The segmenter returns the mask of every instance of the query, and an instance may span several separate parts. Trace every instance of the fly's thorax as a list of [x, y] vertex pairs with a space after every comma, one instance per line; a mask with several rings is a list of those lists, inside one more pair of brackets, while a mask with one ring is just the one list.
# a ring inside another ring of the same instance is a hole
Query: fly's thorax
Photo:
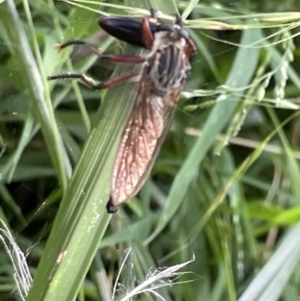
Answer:
[[187, 43], [186, 39], [182, 37], [175, 39], [172, 37], [170, 32], [156, 32], [154, 40], [154, 44], [147, 60], [146, 68], [146, 72], [153, 84], [154, 88], [158, 94], [165, 94], [167, 91], [181, 88], [185, 81], [187, 72], [191, 69], [188, 59], [185, 53], [185, 48]]

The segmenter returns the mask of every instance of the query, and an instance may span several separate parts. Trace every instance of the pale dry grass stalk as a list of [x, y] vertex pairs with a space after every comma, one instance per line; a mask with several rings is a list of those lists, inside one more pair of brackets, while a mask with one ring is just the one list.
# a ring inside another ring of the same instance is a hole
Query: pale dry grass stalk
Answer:
[[181, 269], [195, 260], [194, 255], [191, 260], [170, 267], [162, 268], [158, 268], [152, 272], [150, 271], [143, 281], [141, 281], [138, 285], [133, 288], [129, 290], [119, 299], [115, 299], [116, 288], [118, 284], [118, 280], [125, 264], [125, 262], [128, 258], [131, 251], [131, 249], [128, 249], [119, 271], [113, 293], [113, 300], [124, 301], [130, 300], [135, 297], [141, 294], [146, 293], [150, 293], [162, 300], [166, 300], [156, 291], [160, 288], [168, 286], [172, 286], [176, 284], [185, 283], [187, 281], [179, 282], [175, 281], [181, 276], [192, 272], [177, 272]]
[[6, 251], [12, 263], [14, 271], [14, 277], [16, 284], [18, 293], [21, 299], [21, 300], [25, 300], [29, 292], [31, 285], [32, 281], [32, 277], [30, 273], [29, 268], [27, 264], [25, 255], [18, 246], [11, 234], [8, 228], [2, 219], [0, 221], [0, 239], [3, 243]]

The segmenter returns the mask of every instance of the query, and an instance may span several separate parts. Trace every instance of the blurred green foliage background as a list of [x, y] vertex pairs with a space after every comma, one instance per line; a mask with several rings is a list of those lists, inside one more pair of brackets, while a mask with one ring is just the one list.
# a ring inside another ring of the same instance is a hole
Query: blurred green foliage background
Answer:
[[[296, 0], [280, 1], [244, 0], [220, 1], [132, 0], [104, 2], [24, 1], [0, 0], [0, 218], [10, 230], [15, 242], [25, 255], [34, 282], [29, 281], [32, 291], [15, 287], [24, 285], [24, 280], [17, 278], [13, 262], [20, 267], [18, 253], [14, 252], [3, 224], [0, 238], [9, 248], [0, 247], [0, 300], [26, 299], [30, 301], [51, 300], [110, 300], [114, 284], [119, 283], [113, 300], [127, 300], [126, 294], [167, 266], [172, 266], [195, 259], [182, 269], [190, 273], [169, 277], [150, 284], [147, 291], [136, 296], [140, 300], [156, 300], [158, 292], [166, 300], [224, 300], [299, 301], [300, 213], [300, 148], [299, 92], [300, 88], [300, 45], [299, 41], [300, 3]], [[46, 81], [47, 75], [84, 72], [99, 82], [131, 67], [99, 60], [84, 47], [76, 47], [57, 52], [53, 44], [80, 38], [95, 44], [105, 53], [132, 53], [147, 55], [145, 51], [113, 39], [102, 31], [97, 22], [102, 15], [118, 15], [143, 18], [150, 7], [157, 8], [163, 21], [179, 12], [197, 46], [197, 53], [191, 57], [192, 70], [189, 75], [171, 128], [148, 180], [139, 194], [121, 207], [116, 215], [107, 215], [105, 208], [109, 193], [109, 185], [114, 158], [126, 119], [130, 112], [135, 91], [135, 83], [127, 83], [106, 91], [92, 91], [75, 81]]]

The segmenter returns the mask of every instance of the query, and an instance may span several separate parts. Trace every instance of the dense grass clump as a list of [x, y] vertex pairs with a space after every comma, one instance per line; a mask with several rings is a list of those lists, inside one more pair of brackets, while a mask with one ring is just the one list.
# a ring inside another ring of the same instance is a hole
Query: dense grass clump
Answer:
[[[0, 300], [56, 301], [87, 300], [128, 300], [135, 297], [141, 300], [157, 299], [168, 300], [250, 301], [299, 300], [300, 210], [299, 94], [300, 90], [299, 60], [300, 46], [298, 34], [300, 22], [299, 1], [218, 1], [160, 1], [156, 0], [95, 2], [91, 1], [22, 1], [5, 0], [0, 5], [0, 155], [0, 236], [3, 246], [0, 250]], [[127, 45], [110, 37], [99, 28], [97, 21], [100, 17], [118, 15], [140, 18], [148, 15], [149, 6], [157, 9], [160, 20], [170, 20], [178, 11], [197, 46], [197, 53], [190, 58], [192, 67], [170, 130], [148, 180], [138, 195], [120, 208], [116, 215], [107, 215], [105, 207], [109, 195], [111, 172], [120, 138], [136, 92], [136, 82], [127, 82], [117, 87], [99, 92], [89, 90], [76, 81], [47, 81], [47, 76], [69, 72], [84, 73], [99, 82], [133, 67], [127, 64], [116, 64], [98, 59], [84, 47], [71, 47], [58, 53], [54, 44], [81, 38], [98, 46], [101, 52], [148, 55], [145, 50]]]

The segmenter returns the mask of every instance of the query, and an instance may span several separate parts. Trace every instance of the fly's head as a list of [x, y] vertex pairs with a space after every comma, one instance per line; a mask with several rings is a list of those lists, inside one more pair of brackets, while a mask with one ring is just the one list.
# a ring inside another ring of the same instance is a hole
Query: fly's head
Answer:
[[159, 24], [157, 28], [157, 32], [155, 33], [155, 37], [158, 43], [162, 45], [169, 44], [167, 43], [172, 43], [178, 47], [184, 50], [184, 51], [188, 56], [192, 54], [196, 51], [196, 47], [194, 42], [190, 37], [188, 32], [183, 26], [182, 19], [177, 15], [174, 23], [165, 23]]

